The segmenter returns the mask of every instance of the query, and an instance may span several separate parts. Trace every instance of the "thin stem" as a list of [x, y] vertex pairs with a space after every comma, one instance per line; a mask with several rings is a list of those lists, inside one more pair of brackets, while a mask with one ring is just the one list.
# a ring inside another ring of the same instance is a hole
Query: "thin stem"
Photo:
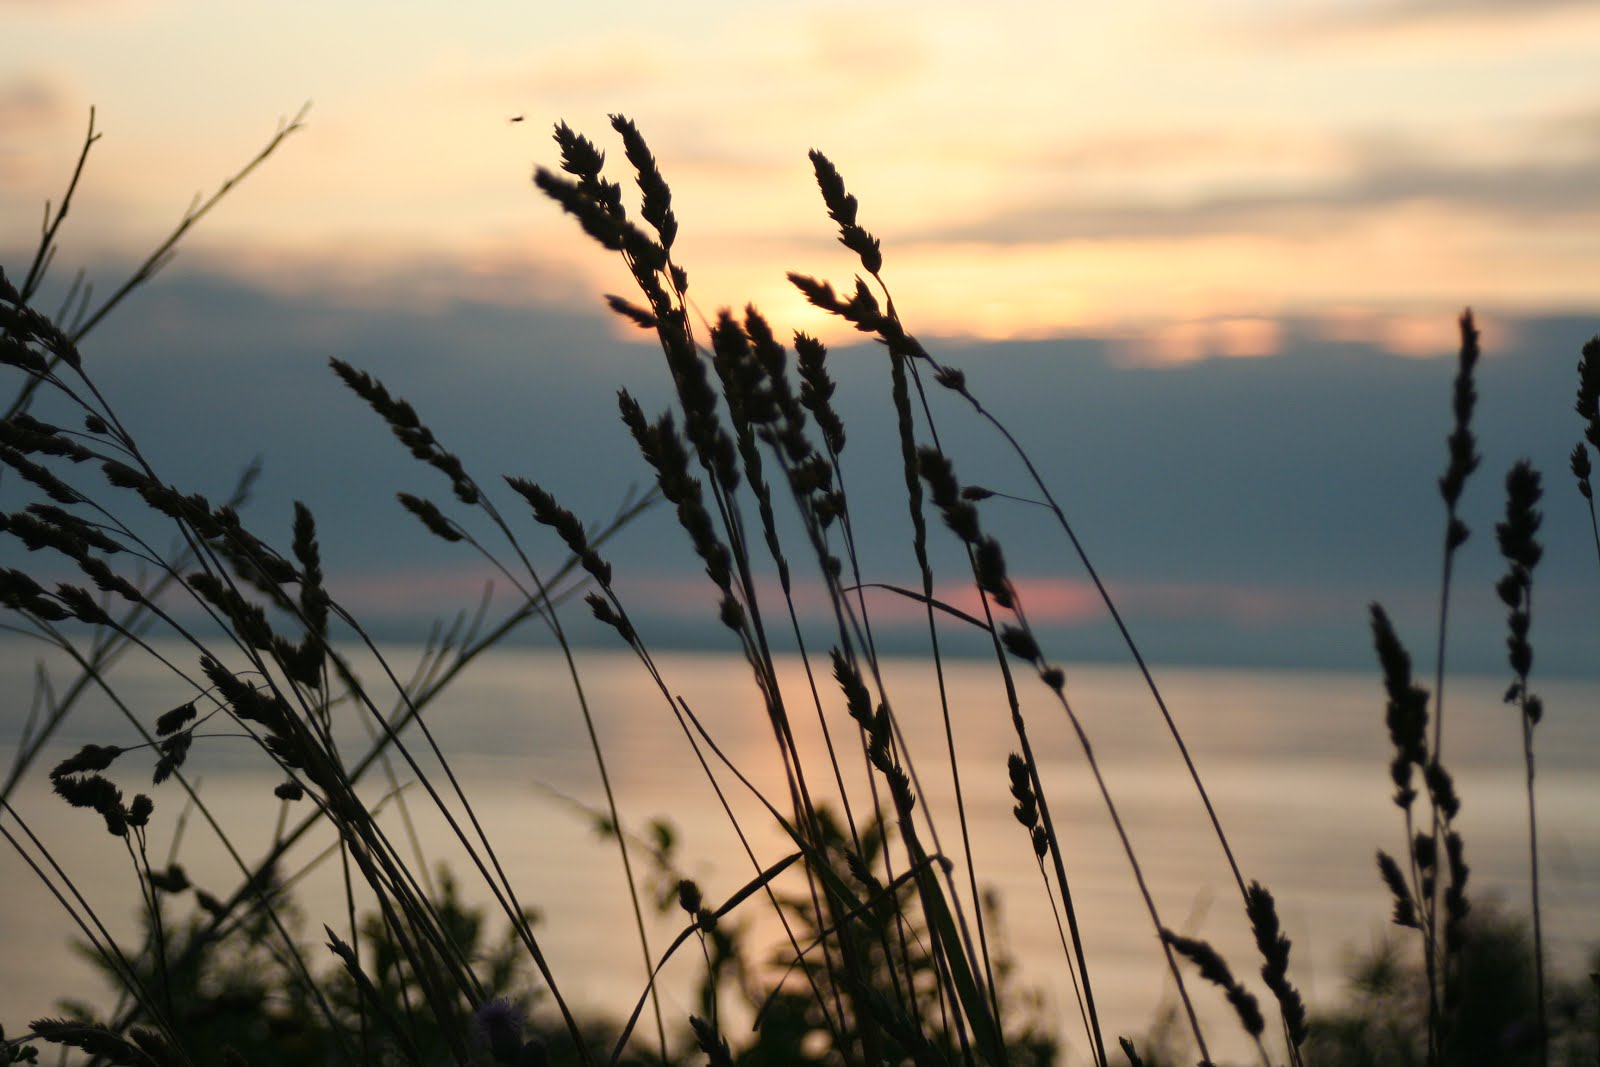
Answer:
[[1541, 1064], [1549, 1065], [1549, 1036], [1545, 990], [1545, 977], [1537, 829], [1534, 782], [1535, 778], [1535, 765], [1533, 747], [1533, 725], [1524, 696], [1522, 711], [1522, 729], [1526, 776], [1532, 913], [1534, 929], [1535, 966], [1538, 1038]]
[[1588, 512], [1591, 522], [1591, 531], [1597, 554], [1597, 559], [1600, 559], [1600, 520], [1597, 520], [1596, 509], [1592, 495], [1585, 500], [1588, 506]]
[[[208, 214], [222, 199], [255, 170], [292, 134], [303, 128], [303, 121], [311, 106], [307, 102], [290, 121], [281, 122], [276, 133], [254, 157], [224, 182], [212, 196], [203, 200], [197, 198], [168, 236], [114, 293], [72, 330], [70, 338], [74, 344], [79, 342], [133, 291], [148, 281], [172, 259], [177, 245], [192, 227]], [[26, 409], [41, 379], [33, 378], [20, 390], [3, 417], [8, 418]], [[98, 135], [92, 133], [84, 148], [84, 155]], [[64, 197], [61, 215], [56, 220], [57, 226], [64, 216], [67, 204]], [[60, 357], [52, 357], [49, 366], [53, 369]], [[53, 228], [46, 233], [53, 236]], [[73, 184], [78, 180], [75, 172]], [[47, 256], [41, 270], [48, 262]]]
[[46, 204], [46, 221], [42, 229], [40, 242], [33, 260], [19, 290], [24, 301], [28, 301], [36, 292], [54, 256], [56, 235], [67, 216], [73, 196], [81, 179], [88, 156], [92, 147], [102, 136], [95, 128], [95, 109], [90, 107], [88, 127], [80, 154], [53, 220], [49, 214], [49, 206]]

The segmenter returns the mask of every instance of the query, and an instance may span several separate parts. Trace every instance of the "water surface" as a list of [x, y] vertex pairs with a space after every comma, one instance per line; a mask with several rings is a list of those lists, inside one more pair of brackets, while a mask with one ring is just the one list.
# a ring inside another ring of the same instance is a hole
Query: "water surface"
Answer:
[[[1404, 850], [1403, 824], [1391, 798], [1382, 690], [1376, 675], [1184, 669], [1157, 672], [1246, 876], [1271, 887], [1293, 947], [1292, 976], [1315, 1005], [1337, 1002], [1350, 959], [1383, 937], [1390, 906], [1373, 864], [1375, 849]], [[521, 901], [542, 914], [539, 934], [565, 996], [586, 1009], [622, 1014], [642, 990], [642, 965], [616, 849], [593, 830], [604, 797], [566, 663], [551, 651], [502, 650], [477, 661], [427, 717]], [[1258, 969], [1236, 886], [1171, 740], [1137, 674], [1128, 668], [1069, 668], [1067, 693], [1089, 736], [1166, 925], [1214, 942], [1243, 976]], [[1019, 692], [1066, 856], [1102, 1018], [1110, 1033], [1142, 1033], [1171, 1000], [1157, 941], [1074, 734], [1046, 690], [1024, 671]], [[650, 820], [665, 816], [678, 830], [677, 865], [717, 904], [751, 878], [753, 869], [669, 704], [629, 653], [580, 651], [579, 668], [626, 826], [642, 833]], [[977, 880], [1001, 901], [1000, 939], [1020, 963], [1018, 979], [1078, 1047], [1077, 1011], [1054, 924], [1026, 836], [1012, 818], [1004, 761], [1018, 745], [993, 663], [947, 663], [945, 676]], [[1573, 972], [1600, 931], [1600, 808], [1600, 682], [1535, 683], [1547, 710], [1536, 739], [1547, 937], [1557, 965]], [[1449, 683], [1444, 758], [1459, 783], [1473, 901], [1527, 911], [1526, 811], [1517, 718], [1501, 701], [1505, 679], [1456, 677]], [[110, 928], [130, 933], [137, 899], [131, 861], [94, 814], [71, 810], [50, 794], [42, 772], [86, 741], [132, 744], [133, 732], [102, 697], [73, 714], [12, 802]], [[11, 963], [0, 970], [0, 1022], [17, 1029], [67, 995], [101, 999], [84, 963], [64, 947], [74, 931], [70, 918], [8, 845], [0, 855], [0, 940]], [[785, 794], [772, 732], [742, 660], [717, 654], [674, 654], [660, 660], [670, 691], [695, 711], [726, 757], [780, 808]], [[885, 679], [917, 772], [919, 811], [932, 813], [940, 849], [966, 871], [937, 686], [926, 662], [890, 662]], [[246, 859], [266, 849], [281, 811], [270, 790], [280, 779], [248, 742], [234, 735], [196, 741], [187, 772]], [[793, 658], [784, 662], [785, 690], [817, 795], [836, 795], [804, 669]], [[201, 818], [190, 817], [176, 853], [196, 883], [224, 896], [238, 881], [233, 865]], [[145, 724], [189, 695], [146, 661], [129, 659], [115, 670], [116, 689]], [[449, 861], [471, 900], [487, 895], [442, 821], [417, 789], [407, 791], [426, 862]], [[751, 794], [706, 752], [761, 865], [786, 853], [787, 842]], [[815, 679], [849, 790], [864, 799], [863, 757], [826, 669]], [[343, 921], [343, 898], [331, 864], [302, 883], [307, 935]], [[184, 797], [174, 783], [153, 790], [152, 856], [165, 861]], [[11, 694], [31, 692], [33, 645], [0, 644], [0, 676]], [[668, 1011], [687, 1014], [696, 961], [689, 953], [668, 973]], [[149, 755], [131, 752], [111, 772], [126, 793], [148, 789]], [[1224, 1051], [1239, 1041], [1213, 994], [1190, 984]], [[759, 944], [775, 944], [779, 929], [759, 898], [738, 912]], [[18, 738], [28, 706], [20, 696], [0, 710], [0, 740]], [[343, 707], [341, 727], [358, 750], [364, 735], [356, 709]], [[419, 656], [415, 647], [385, 649], [403, 678]], [[294, 870], [330, 841], [319, 831], [294, 852]], [[677, 913], [653, 921], [656, 950], [678, 930]], [[370, 662], [360, 669], [377, 692], [383, 677]], [[399, 840], [403, 830], [392, 808], [382, 822]], [[423, 770], [442, 784], [431, 756], [421, 754]], [[188, 668], [195, 657], [168, 648]], [[372, 796], [389, 788], [375, 775]]]

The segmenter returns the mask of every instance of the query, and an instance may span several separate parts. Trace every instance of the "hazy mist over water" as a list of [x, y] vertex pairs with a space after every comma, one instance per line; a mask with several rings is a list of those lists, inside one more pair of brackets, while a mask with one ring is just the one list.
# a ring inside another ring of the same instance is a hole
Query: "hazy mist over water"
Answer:
[[[1391, 907], [1373, 864], [1374, 850], [1403, 848], [1402, 820], [1391, 801], [1382, 687], [1377, 673], [1166, 669], [1157, 676], [1208, 785], [1245, 875], [1272, 889], [1295, 949], [1291, 974], [1314, 1003], [1335, 1002], [1350, 953], [1377, 943]], [[512, 648], [486, 654], [428, 714], [433, 731], [473, 802], [522, 902], [541, 912], [540, 936], [565, 992], [584, 1008], [618, 1014], [643, 988], [616, 849], [593, 832], [602, 794], [563, 662], [551, 651]], [[1092, 739], [1168, 925], [1212, 940], [1240, 970], [1255, 953], [1228, 870], [1151, 700], [1130, 668], [1070, 667], [1067, 692]], [[1063, 841], [1103, 1016], [1117, 1033], [1143, 1032], [1169, 994], [1155, 940], [1068, 725], [1027, 677], [1020, 696]], [[713, 903], [730, 895], [753, 874], [665, 701], [629, 654], [582, 651], [578, 660], [626, 825], [640, 833], [658, 815], [678, 829], [680, 870], [698, 880]], [[1076, 1012], [1027, 838], [1011, 817], [1004, 758], [1016, 745], [993, 666], [971, 661], [948, 665], [953, 724], [981, 885], [999, 890], [1004, 938], [1021, 963], [1020, 985], [1039, 988], [1070, 1042]], [[1592, 815], [1600, 796], [1593, 769], [1600, 757], [1600, 682], [1534, 680], [1547, 711], [1536, 737], [1547, 940], [1560, 972], [1581, 966], [1600, 904], [1600, 840]], [[1458, 781], [1472, 901], [1526, 911], [1526, 842], [1518, 727], [1499, 678], [1461, 675], [1448, 681], [1444, 759]], [[44, 786], [44, 771], [86, 742], [129, 744], [134, 734], [99, 700], [69, 718], [14, 803], [114, 930], [130, 931], [136, 887], [121, 848], [93, 814], [69, 809]], [[82, 982], [85, 967], [64, 949], [72, 926], [13, 852], [0, 857], [0, 940], [14, 956], [38, 961], [25, 982], [16, 968], [1, 977], [0, 1018], [9, 1028], [48, 1010], [59, 995], [102, 995]], [[771, 734], [742, 661], [713, 654], [665, 654], [663, 672], [733, 762], [780, 805], [783, 790]], [[187, 770], [248, 859], [266, 846], [279, 810], [264, 757], [239, 737], [197, 739]], [[918, 772], [919, 812], [933, 812], [945, 855], [961, 855], [932, 671], [918, 660], [890, 660], [886, 679]], [[115, 687], [146, 725], [186, 695], [135, 657], [115, 670]], [[192, 815], [178, 854], [194, 883], [220, 895], [234, 888], [228, 860]], [[423, 795], [407, 792], [429, 862], [449, 861], [470, 900], [486, 897]], [[298, 891], [308, 939], [344, 914], [334, 866], [324, 864]], [[720, 766], [718, 772], [763, 864], [789, 851], [768, 817]], [[824, 674], [817, 680], [848, 781], [862, 782], [861, 760], [834, 684]], [[802, 747], [820, 754], [820, 736], [797, 659], [782, 668]], [[152, 858], [162, 863], [182, 801], [176, 782], [153, 789]], [[0, 643], [0, 669], [9, 692], [29, 692], [32, 645]], [[668, 1012], [686, 1012], [698, 955], [686, 952], [670, 971]], [[126, 753], [109, 773], [127, 793], [148, 787], [149, 758]], [[735, 914], [762, 946], [778, 936], [764, 901], [752, 899]], [[1226, 1050], [1236, 1029], [1206, 988], [1196, 996]], [[0, 737], [17, 739], [26, 707], [16, 700], [0, 711]], [[294, 871], [328, 843], [314, 834], [285, 869]], [[418, 649], [386, 646], [402, 678]], [[676, 914], [654, 925], [657, 951], [677, 929]], [[364, 735], [356, 721], [340, 722], [353, 744]], [[380, 677], [369, 663], [360, 673], [377, 690]], [[380, 820], [395, 836], [400, 828], [392, 810]], [[367, 783], [374, 798], [388, 789], [377, 777]], [[164, 645], [184, 665], [194, 656]]]

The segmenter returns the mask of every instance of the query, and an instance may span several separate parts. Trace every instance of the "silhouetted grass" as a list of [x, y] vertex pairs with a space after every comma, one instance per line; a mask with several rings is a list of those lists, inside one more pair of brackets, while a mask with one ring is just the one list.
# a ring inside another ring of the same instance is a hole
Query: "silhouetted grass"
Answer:
[[[846, 487], [848, 430], [834, 406], [827, 346], [804, 333], [785, 339], [754, 306], [697, 324], [686, 271], [673, 254], [678, 228], [669, 185], [635, 124], [612, 117], [640, 202], [636, 222], [597, 145], [564, 125], [555, 128], [560, 169], [538, 168], [533, 182], [628, 268], [639, 294], [605, 298], [616, 313], [657, 339], [674, 392], [669, 409], [651, 414], [624, 388], [618, 414], [656, 480], [651, 498], [624, 501], [609, 523], [587, 524], [525, 475], [482, 481], [409, 403], [365, 371], [336, 358], [333, 372], [449, 490], [439, 500], [402, 492], [398, 503], [431, 534], [487, 559], [518, 599], [502, 618], [464, 617], [434, 639], [407, 681], [328, 589], [311, 506], [295, 503], [284, 551], [240, 516], [251, 477], [222, 505], [167, 484], [98, 390], [78, 346], [84, 333], [158, 268], [207, 201], [101, 310], [81, 301], [71, 329], [33, 307], [74, 180], [20, 289], [0, 275], [0, 360], [22, 376], [15, 403], [0, 427], [0, 459], [32, 502], [0, 517], [0, 531], [49, 563], [0, 571], [0, 597], [25, 630], [74, 659], [83, 677], [45, 706], [0, 794], [0, 831], [72, 915], [123, 994], [108, 1015], [41, 1021], [3, 1046], [15, 1058], [29, 1039], [71, 1047], [110, 1063], [476, 1063], [613, 1062], [1019, 1064], [1055, 1060], [1058, 1040], [1019, 1011], [972, 849], [965, 791], [975, 775], [1008, 782], [1023, 848], [1031, 849], [1079, 1003], [1083, 1054], [1109, 1067], [1108, 1030], [1133, 1064], [1140, 1052], [1102, 1013], [1065, 847], [1019, 693], [1031, 674], [1077, 740], [1178, 994], [1194, 1055], [1209, 1063], [1207, 1035], [1184, 978], [1191, 966], [1225, 998], [1263, 1063], [1307, 1064], [1312, 1032], [1272, 893], [1244, 875], [1173, 715], [1113, 599], [1033, 459], [964, 378], [920, 343], [895, 309], [881, 248], [836, 167], [819, 151], [809, 155], [825, 210], [863, 271], [848, 289], [791, 273], [805, 299], [880, 343], [920, 589], [873, 581], [858, 547], [879, 534], [857, 526]], [[606, 1030], [576, 1015], [543, 948], [524, 886], [512, 884], [428, 721], [427, 708], [482, 653], [525, 625], [543, 627], [564, 658], [597, 769], [639, 940], [638, 1003], [614, 1006], [620, 1025]], [[1166, 923], [1061, 667], [1071, 651], [1048, 649], [982, 510], [993, 491], [960, 482], [927, 396], [942, 388], [1001, 439], [1055, 521], [1065, 557], [1086, 568], [1180, 753], [1234, 882], [1278, 1021], [1213, 947]], [[1426, 1004], [1370, 1062], [1452, 1063], [1484, 1009], [1472, 944], [1458, 798], [1440, 757], [1452, 561], [1468, 535], [1456, 505], [1479, 459], [1471, 429], [1479, 335], [1465, 313], [1443, 494], [1445, 525], [1433, 707], [1386, 612], [1371, 609], [1406, 842], [1402, 858], [1378, 854], [1398, 925], [1418, 931], [1420, 977], [1403, 991]], [[672, 870], [671, 849], [629, 839], [568, 627], [578, 599], [634, 656], [684, 737], [740, 842], [748, 878], [720, 901]], [[732, 760], [667, 676], [605, 555], [606, 538], [656, 499], [671, 511], [710, 582], [729, 645], [746, 663], [784, 775], [771, 796]], [[109, 692], [128, 724], [120, 741], [86, 746], [49, 772], [62, 800], [96, 814], [140, 876], [144, 944], [119, 947], [8, 800], [89, 686]], [[1548, 1051], [1531, 737], [1542, 710], [1529, 688], [1532, 571], [1537, 559], [1539, 475], [1518, 464], [1499, 541], [1512, 569], [1498, 588], [1510, 611], [1511, 702], [1520, 710], [1529, 807], [1536, 1051]], [[917, 603], [925, 615], [945, 743], [940, 765], [918, 767], [905, 741], [864, 592], [874, 585]], [[220, 729], [247, 737], [277, 774], [274, 844], [260, 860], [242, 857], [192, 786], [188, 770]], [[151, 795], [123, 796], [118, 759], [140, 747], [156, 753], [156, 796], [178, 789], [232, 853], [240, 882], [224, 897], [205, 893], [147, 854]], [[940, 646], [952, 628], [984, 634], [1017, 748], [1002, 769], [960, 759]], [[401, 774], [445, 820], [507, 940], [486, 957], [488, 922], [374, 817], [389, 803], [405, 810]], [[763, 991], [753, 1038], [731, 1037], [724, 1020], [730, 974], [746, 951], [727, 920], [764, 901], [780, 922], [799, 992], [778, 978]], [[315, 916], [324, 946], [308, 949], [281, 865], [312, 827], [333, 830], [344, 893], [333, 913]], [[154, 657], [190, 696], [155, 720], [118, 702], [110, 668], [126, 652]], [[705, 960], [699, 1012], [668, 1019], [654, 993], [661, 966], [687, 945]], [[941, 600], [931, 540], [953, 535], [982, 609], [974, 616]], [[659, 875], [673, 882], [682, 931], [667, 947], [650, 943], [642, 884]], [[761, 856], [730, 794], [749, 794], [788, 842], [784, 855]], [[215, 1020], [230, 1011], [287, 1034], [278, 1045], [246, 1042]], [[1585, 347], [1578, 407], [1595, 447], [1595, 353]], [[41, 393], [76, 417], [76, 426], [47, 423], [28, 412]], [[800, 717], [816, 718], [826, 757], [809, 757], [796, 740]], [[799, 589], [821, 590], [827, 624], [802, 624]], [[776, 650], [797, 647], [805, 685], [782, 684]], [[366, 725], [370, 742], [356, 750], [336, 737], [335, 716]], [[930, 810], [926, 781], [949, 775], [954, 810]], [[168, 552], [141, 533], [153, 515], [176, 537]], [[355, 653], [379, 664], [378, 683], [357, 678]], [[1588, 498], [1588, 455], [1581, 444], [1571, 464]], [[1341, 1049], [1372, 1033], [1354, 1025], [1340, 1032]], [[549, 1002], [552, 1025], [529, 1016], [534, 1000]], [[296, 127], [288, 123], [244, 175]]]

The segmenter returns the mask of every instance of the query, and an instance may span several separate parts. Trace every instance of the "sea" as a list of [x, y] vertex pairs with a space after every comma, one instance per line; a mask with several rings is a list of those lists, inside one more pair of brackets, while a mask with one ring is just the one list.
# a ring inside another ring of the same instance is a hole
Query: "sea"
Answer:
[[[430, 740], [413, 727], [404, 738], [417, 766], [376, 767], [363, 783], [384, 827], [415, 872], [447, 865], [468, 902], [490, 903], [485, 881], [416, 777], [447, 787], [439, 759], [448, 765], [519, 903], [538, 913], [535, 931], [563, 996], [581, 1011], [621, 1017], [641, 998], [647, 970], [609, 817], [592, 726], [648, 911], [649, 954], [658, 958], [684, 924], [681, 912], [654, 906], [680, 876], [694, 879], [716, 907], [793, 849], [762, 801], [787, 807], [783, 762], [748, 665], [734, 654], [675, 652], [655, 657], [655, 676], [628, 651], [499, 647], [475, 659], [424, 712]], [[1379, 848], [1403, 856], [1406, 828], [1393, 796], [1383, 687], [1376, 671], [1350, 673], [1156, 667], [1154, 675], [1205, 784], [1244, 878], [1270, 888], [1292, 948], [1290, 976], [1316, 1011], [1341, 1004], [1356, 962], [1399, 933], [1374, 859]], [[169, 643], [124, 658], [56, 729], [0, 820], [0, 913], [0, 1022], [13, 1034], [69, 997], [109, 1006], [114, 997], [73, 945], [87, 910], [119, 938], [134, 938], [140, 897], [134, 855], [93, 813], [69, 808], [49, 790], [47, 770], [86, 743], [137, 745], [129, 715], [145, 724], [194, 696], [197, 652]], [[969, 869], [993, 907], [985, 930], [993, 946], [1013, 960], [1013, 1001], [1058, 1035], [1069, 1063], [1088, 1062], [1078, 1003], [1057, 926], [1058, 888], [1047, 892], [1027, 837], [1013, 816], [1006, 757], [1020, 745], [994, 661], [946, 660], [942, 684], [928, 659], [885, 660], [882, 678], [914, 775], [921, 840], [952, 862], [953, 880], [970, 920]], [[1248, 983], [1260, 967], [1236, 884], [1178, 751], [1139, 673], [1129, 665], [1067, 666], [1067, 703], [1087, 739], [1165, 927], [1212, 943]], [[1108, 1035], [1140, 1036], [1171, 1022], [1175, 1001], [1157, 935], [1068, 711], [1024, 668], [1017, 677], [1021, 708], [1059, 834], [1100, 1018]], [[1542, 906], [1548, 955], [1556, 973], [1579, 975], [1600, 939], [1600, 679], [1534, 680], [1545, 711], [1534, 737]], [[156, 802], [145, 850], [155, 867], [178, 861], [194, 884], [224, 897], [241, 879], [235, 858], [254, 859], [309, 809], [274, 797], [281, 775], [236, 727], [214, 719], [197, 737], [183, 775], [206, 807], [195, 811], [177, 780], [151, 788], [152, 753], [129, 750], [107, 772], [127, 793], [148, 792]], [[1450, 675], [1444, 692], [1443, 757], [1457, 784], [1474, 907], [1526, 918], [1530, 900], [1527, 793], [1519, 717], [1503, 701], [1507, 677]], [[812, 795], [841, 810], [829, 743], [858, 818], [870, 797], [861, 746], [825, 657], [783, 657], [778, 668]], [[10, 768], [42, 682], [61, 692], [74, 676], [70, 664], [17, 637], [0, 640], [0, 763]], [[330, 834], [313, 830], [287, 856], [306, 943], [320, 951], [323, 925], [345, 927], [346, 905]], [[433, 662], [422, 645], [385, 645], [352, 661], [370, 693], [392, 694]], [[786, 948], [770, 902], [757, 892], [724, 919], [742, 930], [751, 959], [778, 974]], [[1193, 977], [1188, 982], [1216, 1055], [1243, 1057], [1246, 1046], [1219, 993]], [[692, 945], [667, 962], [659, 988], [669, 1021], [691, 1012], [703, 961]], [[360, 754], [371, 741], [371, 712], [345, 703], [332, 712], [345, 751]], [[652, 859], [659, 823], [671, 828], [670, 864]], [[951, 749], [966, 817], [958, 820]], [[445, 804], [465, 824], [463, 801], [450, 794]], [[690, 710], [717, 751], [685, 723]]]

